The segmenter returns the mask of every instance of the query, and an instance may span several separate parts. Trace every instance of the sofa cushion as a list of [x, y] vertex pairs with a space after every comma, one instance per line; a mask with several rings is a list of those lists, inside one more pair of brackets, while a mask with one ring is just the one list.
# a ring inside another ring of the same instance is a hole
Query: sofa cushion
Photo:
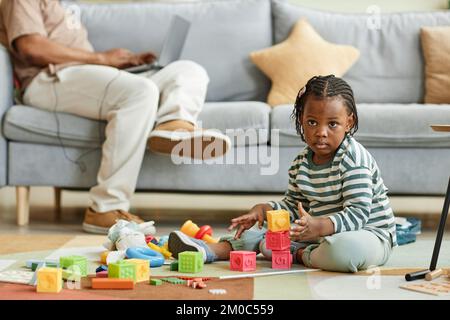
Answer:
[[[241, 101], [250, 100], [265, 101], [270, 84], [269, 80], [251, 63], [248, 53], [272, 45], [272, 28], [270, 0], [228, 0], [224, 1], [208, 1], [173, 3], [168, 2], [101, 4], [77, 3], [81, 10], [81, 20], [88, 31], [89, 40], [97, 51], [101, 51], [113, 48], [122, 47], [138, 52], [151, 50], [159, 55], [173, 15], [179, 15], [192, 22], [180, 59], [192, 60], [204, 66], [211, 79], [207, 96], [207, 101]], [[72, 4], [66, 1], [66, 5]]]
[[252, 60], [272, 81], [272, 86], [267, 101], [272, 106], [276, 106], [282, 104], [294, 103], [300, 88], [306, 85], [309, 79], [317, 75], [324, 75], [333, 74], [340, 77], [348, 70], [357, 59], [359, 55], [359, 51], [355, 47], [340, 45], [336, 45], [323, 40], [306, 20], [302, 19], [295, 24], [288, 38], [284, 41], [272, 47], [254, 52], [252, 52], [250, 56]]
[[[431, 124], [450, 124], [450, 105], [396, 104], [358, 104], [357, 109], [359, 121], [359, 128], [354, 137], [366, 147], [412, 147], [423, 148], [450, 147], [450, 133], [438, 133], [433, 131], [430, 127]], [[296, 132], [294, 122], [290, 117], [293, 108], [292, 105], [283, 105], [272, 110], [271, 117], [271, 128], [280, 130], [280, 137], [278, 143], [272, 139], [272, 145], [277, 144], [284, 147], [304, 145], [300, 138]]]
[[306, 18], [318, 33], [326, 40], [333, 43], [351, 45], [359, 49], [361, 53], [360, 57], [353, 67], [345, 74], [344, 78], [352, 87], [359, 102], [370, 103], [419, 103], [423, 101], [424, 91], [424, 63], [420, 45], [420, 27], [425, 26], [450, 25], [450, 11], [427, 12], [390, 13], [378, 15], [333, 13], [309, 9], [290, 4], [286, 1], [273, 0], [274, 32], [275, 43], [279, 43], [288, 37], [289, 33], [296, 21], [301, 18]]
[[424, 27], [421, 31], [421, 40], [423, 52], [425, 60], [425, 72], [426, 76], [425, 83], [425, 103], [450, 103], [450, 26], [444, 27]]
[[[106, 122], [93, 120], [65, 113], [55, 113], [28, 106], [18, 105], [9, 109], [4, 119], [4, 134], [8, 139], [16, 141], [77, 147], [98, 148], [103, 141]], [[212, 128], [220, 130], [230, 136], [235, 146], [267, 144], [269, 135], [269, 118], [270, 108], [267, 104], [260, 102], [224, 102], [222, 103], [206, 103], [199, 117], [199, 125], [205, 128]], [[243, 139], [248, 136], [255, 137], [247, 131], [254, 128], [259, 129], [257, 139]]]

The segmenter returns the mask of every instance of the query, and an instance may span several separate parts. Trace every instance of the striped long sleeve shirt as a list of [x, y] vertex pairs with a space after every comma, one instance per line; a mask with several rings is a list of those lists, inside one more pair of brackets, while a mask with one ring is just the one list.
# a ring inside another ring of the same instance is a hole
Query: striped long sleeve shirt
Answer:
[[395, 223], [393, 212], [390, 206], [386, 188], [380, 175], [380, 170], [371, 154], [351, 136], [347, 136], [341, 144], [331, 162], [323, 165], [315, 165], [312, 160], [313, 152], [308, 146], [296, 157], [289, 170], [289, 185], [284, 198], [279, 202], [272, 201], [268, 203], [275, 209], [285, 209], [290, 213], [291, 221], [299, 219], [298, 202], [301, 201], [304, 208], [312, 216], [328, 216], [333, 223], [335, 233], [365, 229], [373, 233], [383, 241], [387, 241], [393, 247], [397, 245]]

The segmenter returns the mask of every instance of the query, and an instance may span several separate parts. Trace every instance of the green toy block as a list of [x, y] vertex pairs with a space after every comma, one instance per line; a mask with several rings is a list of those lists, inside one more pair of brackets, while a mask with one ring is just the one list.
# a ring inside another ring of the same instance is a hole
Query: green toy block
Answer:
[[162, 278], [159, 280], [173, 284], [185, 284], [186, 282], [185, 280], [177, 278], [172, 277], [168, 277], [166, 278]]
[[108, 277], [111, 278], [132, 279], [135, 283], [137, 279], [136, 275], [136, 271], [137, 265], [134, 263], [132, 263], [122, 260], [115, 263], [112, 263], [108, 265]]
[[188, 273], [194, 273], [201, 272], [203, 269], [203, 257], [201, 252], [197, 252], [185, 251], [186, 252], [179, 253], [178, 258], [178, 270], [179, 272]]
[[150, 279], [149, 283], [151, 284], [149, 285], [156, 285], [154, 286], [162, 285], [162, 280], [158, 279]]
[[178, 261], [174, 261], [176, 262], [172, 262], [170, 265], [170, 271], [178, 271], [179, 265]]
[[71, 266], [73, 270], [75, 266], [78, 266], [80, 270], [82, 277], [87, 276], [87, 259], [86, 257], [78, 256], [72, 255], [74, 256], [70, 256], [60, 257], [60, 264], [61, 268], [66, 269], [70, 268]]

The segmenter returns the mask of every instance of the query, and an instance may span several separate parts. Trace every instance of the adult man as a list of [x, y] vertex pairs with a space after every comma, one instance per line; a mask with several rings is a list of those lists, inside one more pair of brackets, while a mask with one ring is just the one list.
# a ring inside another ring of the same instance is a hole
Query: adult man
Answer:
[[[13, 61], [15, 74], [22, 86], [24, 103], [53, 112], [65, 112], [97, 120], [107, 120], [104, 143], [102, 147], [102, 158], [97, 178], [97, 185], [90, 189], [91, 205], [86, 211], [83, 227], [87, 232], [106, 233], [118, 218], [141, 223], [142, 219], [129, 213], [129, 200], [135, 189], [139, 171], [147, 143], [151, 151], [169, 154], [177, 142], [182, 141], [188, 145], [202, 145], [202, 150], [188, 150], [182, 155], [203, 159], [221, 155], [229, 149], [230, 141], [226, 136], [210, 130], [201, 130], [196, 127], [196, 120], [204, 102], [209, 79], [205, 70], [196, 63], [189, 61], [178, 61], [170, 64], [158, 72], [148, 72], [137, 76], [119, 69], [154, 61], [155, 55], [151, 53], [135, 54], [125, 49], [115, 49], [96, 53], [87, 38], [85, 27], [74, 28], [68, 23], [66, 12], [58, 0], [2, 0], [0, 4], [0, 42], [9, 49]], [[215, 149], [214, 153], [204, 155], [203, 151], [208, 145], [208, 150]]]

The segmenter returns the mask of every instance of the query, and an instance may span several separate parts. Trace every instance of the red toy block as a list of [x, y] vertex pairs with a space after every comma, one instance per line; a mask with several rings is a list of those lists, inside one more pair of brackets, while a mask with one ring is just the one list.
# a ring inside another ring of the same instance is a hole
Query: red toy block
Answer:
[[289, 250], [285, 250], [281, 251], [272, 251], [272, 268], [275, 269], [290, 269], [292, 264], [292, 255]]
[[290, 245], [290, 242], [289, 231], [281, 231], [277, 232], [267, 231], [266, 236], [266, 248], [269, 249], [274, 250], [281, 251], [289, 249]]
[[237, 271], [255, 271], [256, 269], [256, 252], [248, 251], [231, 251], [230, 254], [230, 270]]
[[100, 271], [102, 272], [97, 272], [96, 275], [97, 278], [108, 278], [108, 271]]

